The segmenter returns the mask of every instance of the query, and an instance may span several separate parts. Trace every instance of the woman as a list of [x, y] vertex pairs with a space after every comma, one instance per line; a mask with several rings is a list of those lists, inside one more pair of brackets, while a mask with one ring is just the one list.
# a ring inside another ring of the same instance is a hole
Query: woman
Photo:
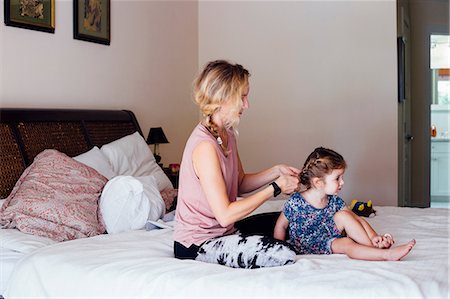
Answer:
[[[299, 181], [298, 176], [300, 170], [284, 165], [278, 165], [257, 173], [245, 174], [239, 156], [236, 143], [236, 129], [243, 111], [249, 107], [248, 99], [249, 87], [249, 72], [240, 65], [219, 60], [208, 63], [195, 81], [194, 92], [195, 101], [198, 105], [203, 115], [203, 120], [196, 126], [188, 140], [183, 154], [180, 171], [178, 201], [176, 211], [176, 222], [174, 236], [174, 253], [177, 258], [186, 259], [193, 259], [197, 257], [200, 246], [207, 240], [231, 234], [235, 231], [234, 223], [247, 216], [267, 200], [281, 193], [290, 194], [298, 188]], [[267, 186], [252, 195], [236, 201], [237, 196], [257, 190], [263, 186]]]

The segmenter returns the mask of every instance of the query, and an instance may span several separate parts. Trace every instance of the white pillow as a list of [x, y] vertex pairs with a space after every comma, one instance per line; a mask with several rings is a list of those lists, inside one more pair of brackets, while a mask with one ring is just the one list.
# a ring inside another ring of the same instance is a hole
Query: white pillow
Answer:
[[131, 176], [116, 176], [116, 177], [107, 182], [102, 192], [99, 205], [101, 214], [106, 227], [107, 232], [110, 234], [117, 233], [130, 230], [134, 230], [143, 228], [147, 220], [150, 209], [150, 203], [143, 191], [143, 184]]
[[155, 221], [163, 217], [165, 210], [165, 205], [159, 191], [154, 176], [135, 177], [127, 176], [117, 176], [108, 182], [104, 188], [100, 198], [100, 209], [108, 234], [117, 233], [130, 230], [142, 229], [148, 220]]
[[129, 135], [105, 145], [101, 146], [101, 152], [106, 156], [110, 163], [114, 172], [118, 175], [124, 175], [138, 177], [151, 175], [155, 176], [159, 191], [161, 191], [167, 188], [173, 188], [173, 185], [161, 168], [156, 162], [152, 153], [142, 136], [137, 131], [133, 134]]
[[96, 145], [91, 150], [72, 158], [79, 162], [80, 162], [94, 169], [101, 174], [107, 178], [108, 180], [112, 178], [116, 175], [113, 170], [111, 165], [108, 160], [108, 159], [100, 150]]
[[147, 198], [150, 204], [150, 210], [148, 214], [148, 220], [155, 221], [163, 217], [165, 213], [165, 204], [159, 190], [157, 185], [156, 178], [152, 175], [149, 176], [135, 177], [138, 181], [142, 183], [144, 192], [144, 194]]

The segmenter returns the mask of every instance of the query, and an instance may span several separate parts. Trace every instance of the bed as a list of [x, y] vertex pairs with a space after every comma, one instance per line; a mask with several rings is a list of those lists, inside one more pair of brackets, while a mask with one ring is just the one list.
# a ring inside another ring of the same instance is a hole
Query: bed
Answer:
[[[32, 163], [34, 158], [45, 149], [56, 149], [72, 157], [83, 153], [95, 146], [99, 147], [135, 132], [143, 133], [132, 111], [122, 110], [94, 110], [64, 109], [15, 109], [1, 108], [0, 116], [0, 206], [12, 190], [16, 182], [27, 167]], [[10, 275], [17, 261], [25, 255], [41, 247], [56, 243], [48, 238], [42, 238], [21, 233], [17, 230], [2, 230], [0, 232], [1, 239], [0, 256], [1, 261], [0, 274], [0, 295], [4, 292]]]
[[[295, 264], [279, 267], [256, 269], [234, 269], [219, 265], [186, 260], [178, 260], [173, 257], [173, 221], [160, 222], [162, 228], [149, 230], [141, 229], [112, 234], [105, 234], [68, 241], [48, 243], [32, 235], [2, 234], [2, 269], [8, 259], [14, 259], [14, 249], [22, 248], [23, 253], [8, 267], [10, 271], [3, 295], [6, 299], [15, 298], [165, 298], [169, 297], [188, 298], [262, 298], [308, 298], [312, 297], [329, 298], [449, 298], [449, 232], [450, 222], [448, 209], [425, 209], [376, 206], [377, 215], [367, 219], [379, 233], [390, 232], [395, 238], [397, 243], [404, 243], [415, 237], [417, 244], [409, 255], [399, 262], [372, 262], [352, 260], [343, 255], [297, 255]], [[279, 211], [284, 203], [282, 199], [269, 201], [254, 213]], [[31, 154], [27, 159], [22, 159], [22, 170], [33, 159]], [[88, 143], [85, 148], [70, 155], [76, 155], [90, 148], [94, 143]], [[131, 134], [132, 129], [119, 135]], [[46, 115], [45, 121], [53, 123]], [[134, 129], [139, 127], [134, 119]], [[26, 242], [21, 241], [21, 237], [28, 238]], [[82, 114], [90, 111], [77, 111]], [[70, 113], [63, 116], [70, 118]], [[11, 251], [4, 251], [7, 246]]]

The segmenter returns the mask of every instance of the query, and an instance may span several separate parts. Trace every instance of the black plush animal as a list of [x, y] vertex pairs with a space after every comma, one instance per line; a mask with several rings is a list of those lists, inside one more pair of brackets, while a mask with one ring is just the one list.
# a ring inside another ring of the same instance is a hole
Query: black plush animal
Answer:
[[373, 209], [373, 205], [371, 200], [370, 200], [366, 203], [367, 202], [362, 202], [355, 200], [354, 199], [351, 203], [350, 208], [355, 214], [359, 216], [368, 217], [372, 214], [376, 215], [376, 211]]

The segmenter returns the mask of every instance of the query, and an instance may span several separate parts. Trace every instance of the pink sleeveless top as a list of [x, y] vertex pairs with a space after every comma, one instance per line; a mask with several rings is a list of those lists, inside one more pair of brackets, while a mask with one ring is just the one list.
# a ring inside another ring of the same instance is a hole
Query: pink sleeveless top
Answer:
[[221, 168], [228, 195], [230, 202], [235, 201], [238, 193], [238, 179], [239, 175], [236, 140], [233, 131], [228, 131], [228, 149], [230, 154], [226, 157], [217, 141], [212, 135], [202, 124], [198, 124], [193, 131], [186, 144], [180, 168], [179, 180], [178, 197], [176, 211], [176, 220], [174, 234], [174, 240], [189, 248], [192, 244], [199, 245], [209, 239], [234, 232], [234, 225], [230, 225], [226, 227], [222, 227], [215, 218], [200, 184], [200, 181], [195, 173], [192, 161], [192, 154], [194, 149], [200, 142], [205, 141], [212, 143], [215, 148], [220, 161]]

